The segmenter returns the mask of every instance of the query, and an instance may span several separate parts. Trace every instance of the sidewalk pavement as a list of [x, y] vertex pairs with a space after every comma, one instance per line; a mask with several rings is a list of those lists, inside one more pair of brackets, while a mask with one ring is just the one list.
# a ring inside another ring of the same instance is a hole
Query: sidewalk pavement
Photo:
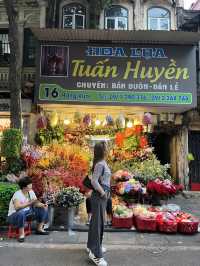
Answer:
[[[190, 236], [178, 234], [173, 235], [154, 233], [125, 232], [115, 232], [111, 233], [107, 231], [104, 235], [104, 239], [103, 244], [110, 250], [116, 250], [131, 249], [136, 250], [144, 248], [150, 250], [177, 249], [182, 251], [187, 249], [196, 250], [198, 249], [200, 251], [200, 233]], [[72, 236], [65, 232], [52, 231], [49, 236], [41, 236], [32, 234], [31, 236], [27, 236], [24, 243], [19, 243], [14, 239], [6, 239], [0, 241], [0, 247], [21, 247], [37, 249], [62, 249], [77, 250], [86, 248], [87, 238], [87, 232], [77, 232]]]
[[[120, 231], [110, 232], [105, 232], [104, 237], [104, 244], [111, 247], [115, 249], [126, 247], [137, 248], [144, 247], [150, 248], [172, 247], [170, 248], [177, 247], [181, 248], [190, 247], [199, 247], [200, 251], [200, 233], [193, 235], [170, 234], [150, 233], [140, 233], [133, 230], [121, 232]], [[67, 231], [52, 231], [49, 236], [41, 236], [33, 234], [27, 237], [25, 243], [20, 244], [14, 239], [5, 239], [0, 237], [0, 246], [14, 246], [23, 245], [23, 246], [39, 248], [46, 247], [63, 247], [65, 246], [69, 248], [85, 247], [87, 240], [87, 232], [75, 231], [74, 235], [70, 235]], [[182, 210], [191, 213], [200, 218], [200, 201], [199, 197], [190, 197], [186, 198], [180, 195], [168, 202], [171, 203], [178, 204]]]

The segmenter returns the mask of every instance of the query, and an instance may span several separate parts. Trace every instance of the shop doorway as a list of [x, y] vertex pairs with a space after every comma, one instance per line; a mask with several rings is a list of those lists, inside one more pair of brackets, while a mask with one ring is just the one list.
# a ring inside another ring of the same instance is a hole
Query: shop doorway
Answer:
[[200, 154], [199, 150], [200, 144], [200, 131], [190, 131], [189, 134], [188, 143], [189, 141], [189, 152], [193, 154], [194, 158], [194, 161], [191, 161], [189, 165], [189, 169], [190, 169], [189, 173], [191, 190], [196, 191], [200, 191]]
[[161, 163], [162, 164], [170, 164], [170, 146], [171, 136], [169, 134], [165, 133], [156, 133], [154, 136], [154, 142], [153, 147], [154, 145], [154, 151], [158, 159]]

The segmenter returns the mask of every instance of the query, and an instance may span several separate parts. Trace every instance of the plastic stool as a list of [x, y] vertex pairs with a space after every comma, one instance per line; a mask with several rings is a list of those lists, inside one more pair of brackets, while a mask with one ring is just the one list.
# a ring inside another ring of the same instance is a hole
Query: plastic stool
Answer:
[[[19, 229], [14, 226], [10, 224], [8, 230], [7, 237], [10, 238], [18, 238], [19, 236]], [[24, 229], [25, 236], [30, 235], [31, 235], [32, 232], [31, 227], [31, 221], [27, 221]]]

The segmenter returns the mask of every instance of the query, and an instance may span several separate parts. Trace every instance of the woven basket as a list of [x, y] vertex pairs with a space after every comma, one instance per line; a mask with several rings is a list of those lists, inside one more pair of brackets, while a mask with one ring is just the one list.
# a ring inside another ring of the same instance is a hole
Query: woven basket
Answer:
[[176, 233], [177, 231], [177, 224], [176, 222], [172, 223], [168, 223], [164, 222], [159, 224], [158, 223], [158, 228], [160, 232], [169, 233]]
[[146, 231], [155, 232], [157, 230], [157, 226], [156, 219], [145, 218], [143, 217], [137, 216], [136, 218], [135, 216], [135, 221], [137, 230], [142, 231]]
[[199, 222], [197, 221], [190, 221], [186, 222], [180, 222], [178, 225], [178, 232], [186, 234], [194, 234], [198, 232], [198, 230]]
[[133, 220], [132, 216], [128, 218], [120, 218], [113, 216], [112, 221], [112, 226], [116, 228], [126, 228], [130, 229], [133, 225]]

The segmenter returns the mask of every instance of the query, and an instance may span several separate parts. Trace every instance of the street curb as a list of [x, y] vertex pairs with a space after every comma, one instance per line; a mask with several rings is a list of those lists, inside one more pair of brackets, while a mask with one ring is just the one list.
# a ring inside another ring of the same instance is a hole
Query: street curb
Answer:
[[[164, 251], [171, 251], [169, 252], [178, 251], [200, 251], [200, 246], [152, 246], [138, 245], [134, 245], [108, 244], [109, 245], [105, 245], [107, 249], [111, 251], [120, 250], [141, 250], [152, 251], [154, 254], [163, 252]], [[50, 244], [42, 243], [44, 244], [28, 243], [11, 243], [5, 242], [1, 243], [0, 241], [0, 248], [16, 248], [37, 249], [43, 249], [72, 250], [85, 250], [86, 252], [86, 245], [84, 244]]]
[[188, 198], [200, 198], [200, 191], [183, 191], [183, 192], [182, 196]]
[[[104, 232], [109, 232], [113, 233], [114, 232], [118, 233], [125, 232], [136, 232], [136, 229], [134, 227], [130, 229], [122, 228], [118, 228], [106, 227], [105, 225]], [[73, 231], [78, 232], [88, 232], [89, 228], [88, 226], [82, 225], [74, 225], [74, 227], [72, 229]], [[65, 227], [61, 226], [53, 226], [48, 229], [50, 231], [55, 231], [66, 232], [69, 230]], [[6, 232], [8, 230], [8, 226], [0, 226], [0, 235], [1, 237], [1, 232]], [[33, 232], [35, 229], [35, 228], [33, 225], [32, 228]]]

